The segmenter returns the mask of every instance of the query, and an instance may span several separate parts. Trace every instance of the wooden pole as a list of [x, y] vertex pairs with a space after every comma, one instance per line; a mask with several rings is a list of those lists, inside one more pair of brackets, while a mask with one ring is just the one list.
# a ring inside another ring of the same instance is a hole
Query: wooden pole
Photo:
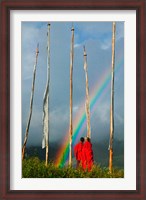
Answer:
[[85, 48], [85, 45], [84, 48], [84, 68], [85, 72], [86, 86], [86, 97], [85, 106], [87, 121], [87, 137], [91, 138], [91, 132], [90, 117], [90, 110], [89, 95], [89, 88], [88, 81], [87, 66], [87, 56]]
[[73, 131], [72, 118], [72, 108], [73, 102], [72, 104], [73, 100], [72, 102], [73, 85], [73, 81], [72, 79], [73, 73], [73, 66], [74, 50], [74, 28], [72, 25], [71, 33], [72, 31], [71, 44], [70, 59], [70, 117], [69, 132], [69, 141], [70, 139], [69, 144], [70, 144], [69, 147], [69, 166], [72, 166], [72, 135]]
[[112, 64], [111, 79], [111, 99], [110, 114], [110, 136], [109, 151], [109, 169], [110, 173], [112, 172], [113, 164], [113, 147], [114, 131], [114, 76], [115, 60], [115, 38], [116, 24], [117, 23], [113, 22], [112, 29]]
[[26, 128], [24, 141], [22, 149], [22, 161], [25, 157], [25, 153], [26, 145], [28, 138], [29, 129], [31, 120], [33, 105], [34, 91], [35, 85], [36, 69], [38, 56], [39, 50], [39, 45], [37, 45], [36, 52], [36, 54], [34, 68], [33, 74], [32, 87], [30, 101], [30, 108], [29, 113], [28, 120]]
[[[48, 65], [48, 89], [47, 94], [48, 106], [48, 110], [47, 108], [48, 112], [47, 111], [48, 119], [48, 127], [49, 125], [49, 90], [50, 76], [50, 23], [48, 23], [48, 35], [47, 33], [48, 37], [48, 43], [47, 47], [48, 57], [47, 61], [48, 59], [47, 67]], [[48, 165], [49, 153], [49, 126], [48, 129], [48, 134], [46, 134], [46, 167]]]

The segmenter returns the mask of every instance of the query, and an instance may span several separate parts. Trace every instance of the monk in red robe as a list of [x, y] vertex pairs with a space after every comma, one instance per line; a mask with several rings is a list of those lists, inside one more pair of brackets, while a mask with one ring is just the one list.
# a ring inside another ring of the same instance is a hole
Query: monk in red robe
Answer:
[[86, 170], [88, 169], [88, 171], [92, 171], [91, 170], [93, 166], [94, 161], [93, 156], [93, 154], [92, 145], [89, 137], [87, 137], [86, 136], [85, 141], [82, 151], [83, 151], [82, 164], [83, 169]]
[[82, 151], [84, 143], [84, 139], [82, 136], [80, 139], [80, 142], [75, 145], [74, 150], [75, 157], [77, 162], [76, 167], [77, 168], [79, 168], [79, 166], [82, 166]]

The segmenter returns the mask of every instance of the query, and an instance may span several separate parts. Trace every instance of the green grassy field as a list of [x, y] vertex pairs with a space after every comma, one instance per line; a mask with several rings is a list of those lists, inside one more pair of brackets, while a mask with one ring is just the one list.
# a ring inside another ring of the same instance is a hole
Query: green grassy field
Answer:
[[57, 167], [52, 163], [48, 163], [48, 164], [47, 168], [44, 161], [40, 161], [38, 157], [31, 157], [22, 161], [22, 177], [25, 178], [123, 178], [124, 176], [124, 170], [122, 169], [113, 169], [112, 173], [109, 173], [109, 172], [108, 168], [99, 166], [100, 165], [94, 165], [94, 166], [91, 172], [86, 172], [81, 169], [75, 169], [71, 167], [62, 167], [64, 168]]

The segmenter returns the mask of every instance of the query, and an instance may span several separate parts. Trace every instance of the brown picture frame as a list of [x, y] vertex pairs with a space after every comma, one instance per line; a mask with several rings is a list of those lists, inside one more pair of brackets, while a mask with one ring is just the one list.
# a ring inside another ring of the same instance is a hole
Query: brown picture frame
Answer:
[[[0, 110], [0, 199], [4, 200], [17, 199], [62, 199], [107, 199], [121, 199], [128, 200], [126, 199], [142, 200], [146, 199], [146, 174], [145, 170], [146, 164], [146, 158], [145, 154], [146, 150], [145, 139], [145, 95], [146, 87], [144, 77], [146, 73], [145, 71], [146, 59], [146, 11], [146, 0], [96, 0], [92, 1], [86, 0], [82, 1], [74, 0], [44, 0], [40, 1], [34, 0], [2, 0], [0, 4], [0, 20], [1, 25], [0, 32], [1, 32], [0, 39], [0, 47], [1, 51], [0, 56], [1, 63], [0, 68], [0, 95], [1, 99]], [[10, 11], [12, 10], [136, 10], [136, 190], [100, 190], [95, 191], [91, 190], [84, 191], [70, 190], [41, 191], [29, 190], [30, 191], [22, 190], [10, 190]]]

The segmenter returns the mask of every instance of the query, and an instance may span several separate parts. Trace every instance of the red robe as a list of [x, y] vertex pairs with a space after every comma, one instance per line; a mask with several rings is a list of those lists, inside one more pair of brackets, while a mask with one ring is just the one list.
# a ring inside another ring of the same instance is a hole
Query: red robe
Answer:
[[82, 159], [82, 154], [83, 144], [84, 143], [80, 142], [79, 143], [75, 145], [74, 150], [75, 157], [77, 161], [77, 167], [79, 167], [80, 163], [81, 165]]
[[83, 160], [82, 164], [83, 162], [82, 166], [84, 170], [88, 169], [89, 172], [92, 168], [93, 164], [94, 161], [93, 156], [92, 144], [90, 142], [86, 141], [84, 144], [83, 149], [83, 155], [82, 160]]

